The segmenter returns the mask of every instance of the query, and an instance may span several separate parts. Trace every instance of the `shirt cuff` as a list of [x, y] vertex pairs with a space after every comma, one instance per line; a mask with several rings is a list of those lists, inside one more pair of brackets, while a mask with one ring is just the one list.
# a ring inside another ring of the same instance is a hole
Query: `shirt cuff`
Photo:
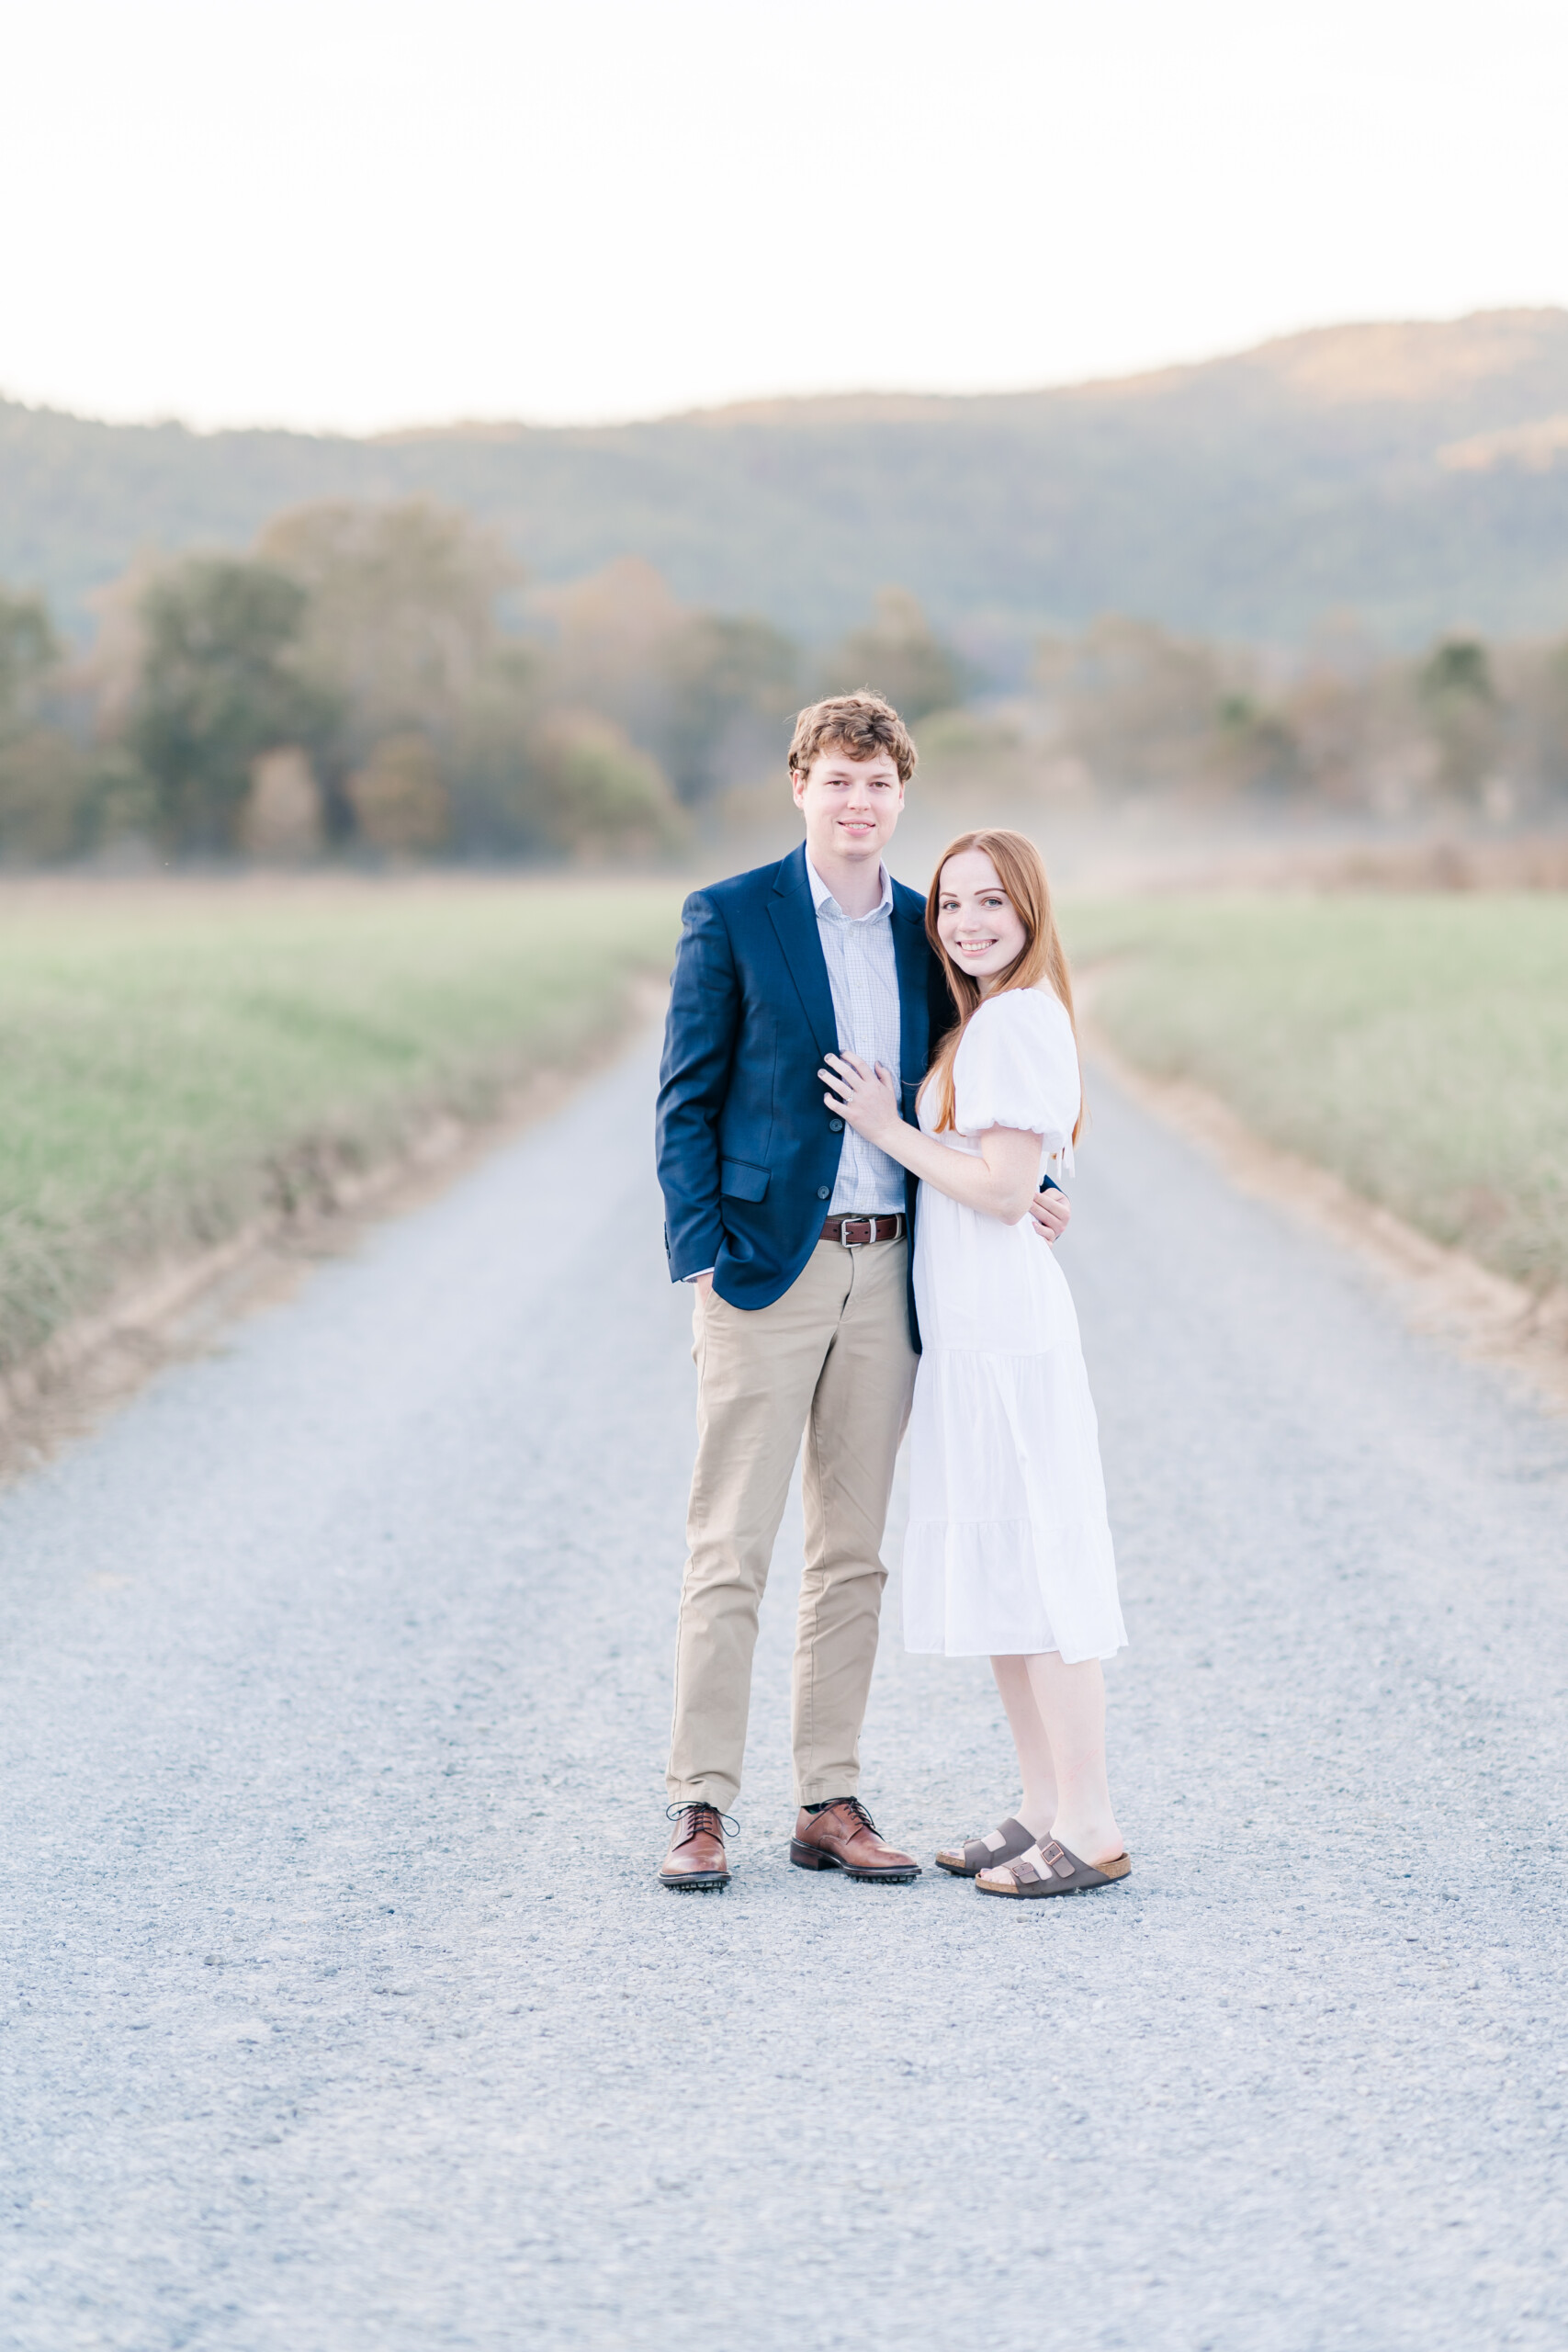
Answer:
[[711, 1268], [698, 1270], [682, 1278], [683, 1283], [690, 1283], [702, 1280], [705, 1276], [713, 1274], [715, 1268]]

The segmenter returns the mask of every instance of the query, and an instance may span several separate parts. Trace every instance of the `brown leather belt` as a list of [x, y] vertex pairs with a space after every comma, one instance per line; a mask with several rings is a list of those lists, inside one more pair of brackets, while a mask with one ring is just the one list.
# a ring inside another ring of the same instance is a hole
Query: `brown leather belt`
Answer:
[[874, 1241], [891, 1240], [903, 1237], [907, 1227], [906, 1216], [901, 1213], [869, 1217], [842, 1216], [829, 1218], [824, 1225], [820, 1237], [822, 1240], [838, 1241], [848, 1247], [861, 1247]]

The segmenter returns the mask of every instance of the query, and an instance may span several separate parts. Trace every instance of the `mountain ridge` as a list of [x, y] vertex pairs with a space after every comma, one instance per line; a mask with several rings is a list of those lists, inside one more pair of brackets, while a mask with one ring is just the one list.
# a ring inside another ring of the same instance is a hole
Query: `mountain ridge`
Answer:
[[1386, 641], [1411, 644], [1453, 625], [1526, 636], [1568, 630], [1568, 311], [1510, 309], [1449, 322], [1371, 322], [1311, 329], [1216, 358], [1040, 390], [972, 394], [840, 394], [748, 402], [622, 424], [553, 427], [481, 419], [362, 438], [255, 427], [197, 435], [180, 424], [112, 424], [0, 400], [0, 578], [43, 588], [73, 631], [89, 625], [92, 594], [142, 548], [248, 543], [274, 512], [311, 498], [437, 496], [495, 526], [538, 581], [575, 577], [624, 552], [646, 556], [689, 602], [762, 615], [810, 639], [831, 635], [861, 616], [880, 585], [905, 584], [954, 633], [1016, 639], [1120, 608], [1190, 631], [1269, 642], [1298, 639], [1327, 613], [1352, 611]]

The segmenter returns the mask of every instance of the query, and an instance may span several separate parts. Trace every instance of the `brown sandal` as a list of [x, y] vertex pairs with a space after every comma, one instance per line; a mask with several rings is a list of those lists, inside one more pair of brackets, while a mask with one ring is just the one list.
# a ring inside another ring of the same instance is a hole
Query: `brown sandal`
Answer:
[[1131, 1858], [1124, 1852], [1100, 1867], [1087, 1864], [1055, 1839], [1041, 1843], [1039, 1869], [1032, 1860], [1016, 1860], [1005, 1871], [982, 1871], [976, 1878], [976, 1889], [983, 1894], [1011, 1897], [1033, 1898], [1087, 1891], [1111, 1884], [1130, 1874]]
[[1037, 1840], [1015, 1817], [1010, 1817], [990, 1836], [1002, 1841], [995, 1846], [987, 1838], [974, 1839], [958, 1848], [939, 1850], [935, 1857], [936, 1865], [951, 1874], [974, 1879], [984, 1870], [998, 1868], [1029, 1850]]

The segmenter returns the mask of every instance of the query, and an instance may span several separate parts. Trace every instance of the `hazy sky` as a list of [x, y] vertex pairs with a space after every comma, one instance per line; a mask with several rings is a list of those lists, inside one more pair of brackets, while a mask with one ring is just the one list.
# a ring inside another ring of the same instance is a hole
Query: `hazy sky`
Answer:
[[0, 392], [105, 415], [363, 428], [451, 417], [616, 418], [786, 390], [1014, 388], [1203, 356], [1309, 323], [1568, 301], [1568, 16], [1566, 0], [0, 0], [0, 199], [6, 226]]

